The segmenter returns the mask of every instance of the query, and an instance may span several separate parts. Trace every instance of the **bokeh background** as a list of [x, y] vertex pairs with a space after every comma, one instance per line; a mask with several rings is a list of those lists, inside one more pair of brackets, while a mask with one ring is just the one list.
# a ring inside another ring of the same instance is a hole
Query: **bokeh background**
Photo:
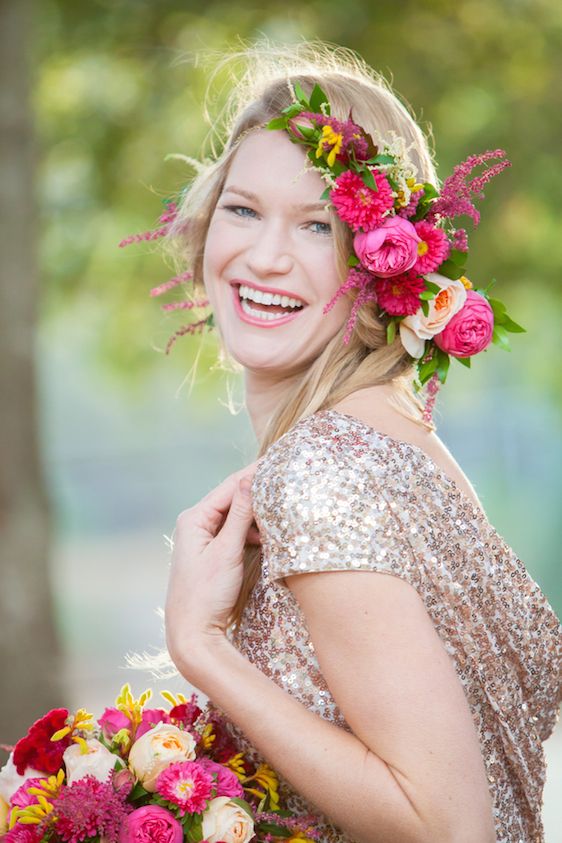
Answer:
[[[440, 179], [471, 152], [504, 147], [513, 165], [486, 190], [482, 225], [471, 234], [470, 278], [479, 287], [496, 277], [498, 295], [527, 333], [510, 335], [512, 352], [493, 346], [468, 369], [453, 365], [436, 414], [440, 434], [475, 485], [491, 521], [521, 557], [559, 615], [562, 611], [560, 496], [562, 480], [560, 317], [562, 248], [561, 223], [562, 7], [557, 0], [381, 0], [245, 3], [135, 0], [77, 3], [72, 0], [0, 0], [1, 127], [0, 484], [2, 571], [0, 606], [0, 742], [11, 743], [50, 705], [85, 706], [99, 714], [126, 680], [138, 691], [148, 685], [186, 690], [177, 678], [162, 682], [126, 667], [125, 653], [155, 651], [164, 643], [157, 608], [163, 604], [170, 536], [176, 516], [229, 474], [254, 458], [255, 444], [244, 406], [240, 376], [217, 367], [214, 335], [181, 339], [168, 356], [163, 352], [169, 335], [182, 323], [181, 316], [163, 312], [148, 290], [173, 274], [153, 243], [117, 248], [125, 235], [154, 227], [165, 199], [178, 191], [192, 173], [180, 159], [165, 160], [167, 154], [207, 155], [209, 127], [201, 112], [213, 58], [263, 34], [282, 42], [315, 37], [355, 49], [388, 78], [434, 139]], [[562, 842], [562, 733], [561, 728], [545, 745], [549, 765], [544, 809], [547, 843]], [[210, 101], [217, 114], [229, 93], [225, 73], [216, 78]]]

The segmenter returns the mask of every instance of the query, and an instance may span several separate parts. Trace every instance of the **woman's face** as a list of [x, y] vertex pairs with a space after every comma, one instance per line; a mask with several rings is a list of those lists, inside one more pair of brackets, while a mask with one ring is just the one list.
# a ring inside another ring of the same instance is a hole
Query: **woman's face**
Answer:
[[[326, 200], [319, 201], [326, 185], [316, 170], [303, 171], [306, 159], [302, 149], [291, 142], [284, 132], [257, 129], [244, 139], [234, 156], [221, 194], [211, 220], [205, 247], [203, 269], [206, 291], [227, 350], [240, 363], [249, 370], [281, 376], [299, 372], [314, 360], [350, 315], [351, 302], [343, 295], [327, 315], [321, 312], [341, 284], [337, 273], [334, 242]], [[265, 294], [265, 302], [255, 301]], [[302, 305], [295, 309], [295, 299]]]

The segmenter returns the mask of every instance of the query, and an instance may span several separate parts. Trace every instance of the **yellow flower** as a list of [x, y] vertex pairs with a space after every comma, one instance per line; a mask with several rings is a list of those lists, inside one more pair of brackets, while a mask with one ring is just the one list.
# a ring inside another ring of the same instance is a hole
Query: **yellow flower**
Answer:
[[472, 288], [473, 286], [471, 282], [467, 277], [463, 276], [462, 275], [459, 279], [459, 280], [467, 290]]
[[316, 158], [320, 158], [325, 152], [325, 144], [332, 146], [327, 156], [327, 162], [330, 167], [334, 164], [337, 155], [341, 150], [343, 142], [343, 135], [335, 132], [330, 125], [325, 125], [322, 130], [322, 135], [319, 141], [316, 153]]

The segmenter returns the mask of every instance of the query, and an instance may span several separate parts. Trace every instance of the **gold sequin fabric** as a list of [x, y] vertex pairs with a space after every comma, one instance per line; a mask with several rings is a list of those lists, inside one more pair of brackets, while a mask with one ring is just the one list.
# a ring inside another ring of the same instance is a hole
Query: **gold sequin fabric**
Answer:
[[[253, 481], [254, 512], [262, 541], [262, 569], [239, 624], [226, 633], [234, 645], [269, 678], [319, 716], [351, 732], [320, 671], [302, 611], [282, 577], [290, 574], [342, 570], [370, 570], [398, 576], [415, 587], [456, 669], [471, 710], [480, 741], [492, 798], [497, 843], [543, 843], [541, 812], [546, 765], [542, 743], [551, 735], [559, 718], [561, 700], [562, 625], [548, 601], [519, 558], [489, 522], [487, 516], [421, 448], [378, 432], [353, 416], [327, 408], [305, 418], [270, 446], [257, 465]], [[292, 810], [321, 816], [321, 843], [354, 843], [346, 834], [281, 778], [280, 795]], [[254, 762], [269, 760], [259, 755], [235, 724], [227, 719], [228, 729]]]

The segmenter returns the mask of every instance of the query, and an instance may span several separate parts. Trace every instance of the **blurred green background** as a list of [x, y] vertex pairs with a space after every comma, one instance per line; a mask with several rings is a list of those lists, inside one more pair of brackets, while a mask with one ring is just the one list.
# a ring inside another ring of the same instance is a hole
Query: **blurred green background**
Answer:
[[[244, 411], [241, 378], [215, 369], [215, 337], [207, 335], [198, 361], [199, 339], [181, 338], [168, 356], [162, 353], [169, 335], [184, 322], [179, 314], [165, 314], [148, 290], [173, 274], [152, 243], [117, 248], [124, 236], [156, 226], [164, 198], [178, 191], [192, 172], [179, 160], [164, 160], [167, 153], [209, 154], [202, 104], [210, 69], [200, 52], [220, 54], [264, 33], [279, 42], [317, 38], [355, 49], [388, 78], [427, 131], [433, 130], [440, 179], [470, 153], [504, 147], [513, 165], [486, 189], [481, 226], [470, 233], [469, 276], [477, 287], [497, 278], [496, 294], [528, 333], [511, 335], [511, 354], [493, 346], [467, 370], [454, 364], [438, 400], [437, 430], [474, 484], [493, 524], [519, 555], [560, 616], [562, 612], [560, 500], [562, 479], [560, 327], [562, 245], [561, 226], [562, 5], [556, 0], [445, 0], [270, 2], [266, 5], [132, 0], [81, 4], [66, 0], [3, 2], [4, 90], [3, 123], [22, 127], [2, 148], [7, 162], [18, 159], [17, 145], [32, 149], [19, 181], [7, 177], [2, 205], [6, 249], [3, 254], [4, 410], [11, 423], [3, 426], [0, 452], [13, 484], [3, 489], [9, 518], [17, 500], [32, 501], [19, 528], [28, 537], [20, 553], [16, 527], [5, 546], [4, 579], [17, 592], [15, 572], [29, 568], [19, 606], [36, 597], [45, 630], [54, 615], [54, 634], [34, 627], [35, 654], [19, 672], [12, 700], [2, 700], [0, 740], [11, 740], [51, 703], [102, 708], [127, 679], [139, 690], [153, 680], [124, 670], [124, 653], [161, 646], [160, 620], [154, 610], [163, 600], [167, 567], [167, 540], [178, 514], [235, 469], [253, 459], [256, 443]], [[25, 638], [21, 612], [4, 589], [2, 675], [15, 664]], [[552, 842], [562, 840], [552, 795], [544, 804]], [[32, 327], [25, 379], [16, 370], [21, 338]], [[549, 780], [562, 775], [559, 735], [552, 744]], [[40, 469], [20, 473], [10, 461], [17, 452], [35, 460]], [[229, 94], [224, 74], [212, 90], [216, 112]], [[45, 648], [55, 634], [62, 656], [55, 671]], [[15, 287], [28, 296], [25, 309], [17, 305]], [[27, 403], [18, 401], [15, 387], [30, 392]], [[18, 264], [17, 242], [31, 264]], [[39, 540], [28, 549], [36, 518]], [[38, 223], [26, 229], [25, 208]], [[40, 681], [40, 664], [52, 679]], [[37, 453], [25, 437], [36, 435]], [[228, 410], [230, 394], [239, 412]]]

